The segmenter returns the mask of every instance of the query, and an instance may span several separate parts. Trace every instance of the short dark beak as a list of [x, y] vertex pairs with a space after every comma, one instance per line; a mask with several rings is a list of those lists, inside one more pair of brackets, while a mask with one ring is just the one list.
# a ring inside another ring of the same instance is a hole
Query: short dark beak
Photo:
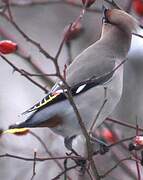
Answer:
[[109, 23], [109, 22], [108, 18], [107, 13], [109, 9], [107, 8], [103, 5], [102, 9], [104, 10], [102, 10], [103, 14], [102, 21], [105, 23]]

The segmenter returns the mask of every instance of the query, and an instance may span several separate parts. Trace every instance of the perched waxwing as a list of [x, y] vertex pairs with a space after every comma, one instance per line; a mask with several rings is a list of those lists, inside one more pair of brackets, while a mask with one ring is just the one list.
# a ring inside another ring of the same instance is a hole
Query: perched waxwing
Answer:
[[[113, 9], [104, 9], [104, 18], [101, 36], [99, 40], [78, 55], [67, 69], [66, 76], [66, 81], [69, 86], [75, 103], [83, 121], [86, 128], [89, 130], [97, 114], [101, 108], [105, 99], [107, 100], [100, 114], [96, 120], [95, 124], [94, 129], [98, 127], [111, 113], [114, 109], [118, 103], [122, 94], [123, 78], [123, 63], [115, 72], [114, 70], [122, 61], [126, 59], [130, 47], [132, 36], [132, 32], [136, 30], [137, 26], [137, 22], [132, 16], [121, 10]], [[61, 88], [62, 85], [64, 87], [62, 82], [58, 82], [51, 90], [45, 98], [34, 106], [25, 112], [26, 113], [33, 112], [26, 121], [9, 126], [10, 129], [19, 128], [49, 127], [52, 130], [57, 134], [61, 135], [64, 137], [70, 137], [76, 135], [75, 141], [73, 143], [73, 148], [80, 144], [79, 150], [76, 151], [81, 151], [81, 146], [85, 144], [85, 140], [82, 134], [80, 126], [78, 122], [77, 117], [71, 105], [65, 95], [67, 88]]]

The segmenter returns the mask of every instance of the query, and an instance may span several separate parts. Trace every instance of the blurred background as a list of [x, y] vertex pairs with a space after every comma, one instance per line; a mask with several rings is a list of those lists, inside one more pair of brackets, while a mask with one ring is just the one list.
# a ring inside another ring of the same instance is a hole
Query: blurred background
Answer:
[[[10, 0], [13, 17], [15, 21], [27, 35], [36, 41], [53, 56], [56, 54], [63, 36], [65, 27], [78, 17], [82, 8], [82, 4], [80, 0], [69, 0], [61, 2], [55, 0], [51, 1], [33, 0]], [[13, 69], [4, 61], [0, 57], [0, 128], [7, 129], [9, 125], [13, 124], [18, 121], [22, 121], [27, 117], [20, 114], [23, 112], [45, 96], [44, 92], [18, 73], [13, 71]], [[143, 55], [143, 39], [134, 35], [133, 37], [131, 49], [124, 70], [124, 86], [122, 98], [117, 107], [110, 117], [111, 118], [136, 125], [136, 119], [139, 127], [143, 127]], [[6, 57], [17, 66], [21, 69], [25, 69], [29, 72], [38, 73], [36, 72], [52, 73], [55, 71], [53, 63], [42, 55], [38, 50], [38, 49], [25, 40], [10, 23], [4, 17], [0, 16], [0, 40], [10, 39], [17, 43], [19, 47], [17, 54], [7, 55]], [[59, 62], [61, 73], [64, 69], [64, 65], [69, 63], [69, 45], [72, 59], [82, 51], [98, 39], [100, 36], [102, 21], [102, 5], [105, 4], [102, 0], [97, 0], [92, 6], [90, 11], [87, 11], [82, 21], [81, 20], [82, 31], [77, 38], [71, 41], [70, 44], [64, 46], [59, 58]], [[24, 136], [20, 136], [5, 134], [0, 139], [0, 154], [8, 153], [31, 158], [36, 148], [37, 156], [45, 157], [49, 156], [41, 144], [31, 133]], [[0, 159], [0, 180], [29, 180], [32, 176], [32, 170], [33, 162], [23, 161], [6, 157]], [[44, 141], [49, 151], [55, 156], [64, 156], [67, 150], [65, 149], [62, 137], [55, 135], [49, 128], [43, 129], [38, 128], [31, 131], [35, 133]], [[121, 159], [130, 155], [124, 146], [117, 146], [103, 156], [98, 155], [95, 159], [98, 163], [99, 172], [103, 173], [115, 164]], [[105, 179], [108, 180], [121, 180], [119, 179], [133, 180], [137, 179], [137, 175], [135, 162], [127, 161], [110, 173]], [[54, 161], [47, 161], [43, 162], [37, 162], [36, 167], [36, 174], [34, 178], [36, 180], [50, 180], [60, 173], [62, 171]], [[101, 131], [108, 129], [114, 131], [120, 139], [135, 135], [137, 131], [106, 121], [106, 124], [101, 127]], [[142, 24], [142, 15], [135, 10], [131, 4], [131, 0], [115, 0], [122, 8], [126, 10], [139, 20], [140, 24]], [[34, 78], [32, 78], [48, 89], [51, 87], [51, 79], [56, 82], [56, 78], [52, 77], [49, 82], [49, 78]], [[68, 175], [74, 180], [78, 179], [77, 171], [73, 170]], [[4, 4], [2, 0], [0, 0], [1, 8]], [[142, 29], [137, 32], [143, 35]], [[141, 166], [139, 171], [143, 172], [143, 168]], [[61, 164], [63, 167], [63, 161], [59, 161]], [[103, 134], [99, 131], [101, 135]]]

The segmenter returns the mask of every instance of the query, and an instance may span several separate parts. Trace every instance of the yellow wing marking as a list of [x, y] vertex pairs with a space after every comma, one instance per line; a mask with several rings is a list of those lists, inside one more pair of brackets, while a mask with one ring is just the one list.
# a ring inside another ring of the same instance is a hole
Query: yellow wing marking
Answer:
[[29, 129], [27, 128], [17, 128], [13, 129], [9, 129], [4, 131], [3, 134], [12, 134], [23, 135], [28, 133], [29, 131]]
[[[40, 103], [36, 105], [31, 109], [29, 110], [32, 111], [38, 109], [42, 107], [51, 101], [59, 95], [59, 93], [57, 93], [53, 94], [51, 95], [53, 96], [49, 95], [47, 100], [45, 97]], [[43, 101], [45, 102], [42, 102]]]

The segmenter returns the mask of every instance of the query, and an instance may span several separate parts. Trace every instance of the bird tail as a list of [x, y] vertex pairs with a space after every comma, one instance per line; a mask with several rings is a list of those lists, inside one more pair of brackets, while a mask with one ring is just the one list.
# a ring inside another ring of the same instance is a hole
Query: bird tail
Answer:
[[28, 119], [20, 123], [19, 122], [14, 124], [10, 125], [7, 130], [4, 131], [3, 134], [10, 134], [23, 135], [27, 134], [29, 132], [29, 128], [32, 127], [34, 127], [29, 123], [28, 123], [30, 119], [30, 116]]

